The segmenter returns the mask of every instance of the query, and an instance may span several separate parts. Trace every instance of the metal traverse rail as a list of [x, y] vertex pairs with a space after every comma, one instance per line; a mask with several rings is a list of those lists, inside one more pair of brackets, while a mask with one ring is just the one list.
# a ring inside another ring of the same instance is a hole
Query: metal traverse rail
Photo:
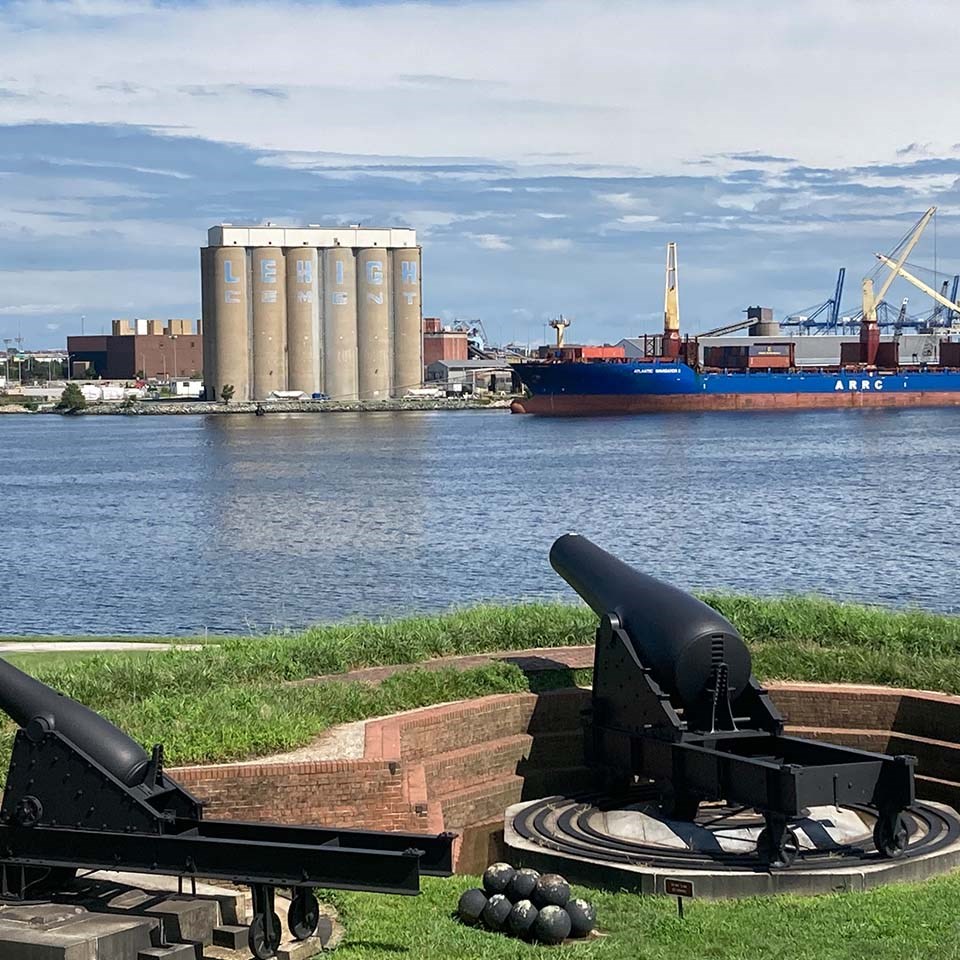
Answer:
[[[726, 850], [671, 847], [654, 841], [617, 836], [603, 829], [602, 805], [607, 798], [592, 793], [567, 797], [548, 797], [528, 805], [513, 817], [512, 826], [518, 836], [550, 852], [617, 865], [683, 870], [757, 872], [766, 872], [770, 866], [762, 849]], [[948, 848], [960, 838], [960, 816], [946, 808], [917, 802], [904, 813], [909, 838], [901, 856], [906, 860], [924, 857]], [[852, 842], [799, 850], [790, 871], [834, 869], [859, 867], [887, 859], [876, 847], [866, 826], [864, 837]], [[731, 829], [756, 828], [764, 824], [763, 816], [738, 808], [703, 807], [696, 823], [707, 830], [722, 821]], [[865, 805], [850, 805], [851, 809], [868, 819], [876, 813]], [[630, 797], [656, 802], [656, 790]], [[738, 835], [737, 839], [744, 848], [752, 846], [749, 839]], [[713, 837], [723, 837], [721, 831], [713, 830]]]
[[135, 873], [214, 878], [251, 886], [254, 914], [249, 933], [250, 950], [260, 960], [275, 956], [281, 941], [280, 923], [273, 906], [277, 886], [293, 890], [287, 925], [294, 939], [304, 940], [317, 930], [320, 910], [312, 888], [321, 887], [401, 895], [417, 895], [420, 875], [448, 876], [452, 871], [452, 834], [428, 835], [203, 819], [203, 804], [164, 772], [162, 746], [156, 744], [150, 756], [130, 737], [89, 708], [63, 696], [0, 659], [0, 707], [19, 724], [0, 810], [0, 899], [18, 900], [63, 883], [78, 870], [122, 870]]

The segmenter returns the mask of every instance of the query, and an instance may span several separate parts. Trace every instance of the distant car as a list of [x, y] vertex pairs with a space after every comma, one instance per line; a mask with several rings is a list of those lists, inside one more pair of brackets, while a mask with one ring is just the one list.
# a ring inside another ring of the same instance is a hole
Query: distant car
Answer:
[[330, 399], [329, 395], [323, 392], [315, 392], [311, 394], [311, 399], [316, 400], [328, 400]]

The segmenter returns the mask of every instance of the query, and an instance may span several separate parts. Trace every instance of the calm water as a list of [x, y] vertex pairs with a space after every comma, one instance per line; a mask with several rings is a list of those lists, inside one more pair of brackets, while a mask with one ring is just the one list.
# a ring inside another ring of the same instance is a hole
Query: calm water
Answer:
[[183, 633], [292, 627], [350, 616], [426, 611], [482, 600], [572, 596], [546, 562], [551, 541], [565, 531], [581, 532], [649, 573], [689, 586], [766, 593], [817, 591], [835, 597], [958, 611], [958, 535], [955, 523], [960, 411], [895, 411], [670, 415], [596, 420], [549, 420], [491, 412], [147, 418], [0, 417], [0, 501], [4, 523], [0, 569], [0, 633]]

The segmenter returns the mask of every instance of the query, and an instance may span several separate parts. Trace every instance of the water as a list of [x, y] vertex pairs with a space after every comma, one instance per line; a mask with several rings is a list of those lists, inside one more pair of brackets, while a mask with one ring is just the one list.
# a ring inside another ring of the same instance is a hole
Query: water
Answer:
[[551, 541], [565, 531], [580, 532], [647, 572], [686, 586], [769, 594], [816, 591], [832, 597], [957, 611], [958, 540], [954, 522], [960, 412], [949, 410], [879, 410], [798, 413], [655, 415], [594, 420], [551, 420], [489, 412], [142, 418], [0, 417], [0, 502], [4, 524], [0, 565], [0, 633], [178, 634], [291, 628], [353, 616], [395, 615], [487, 600], [573, 597], [546, 562]]

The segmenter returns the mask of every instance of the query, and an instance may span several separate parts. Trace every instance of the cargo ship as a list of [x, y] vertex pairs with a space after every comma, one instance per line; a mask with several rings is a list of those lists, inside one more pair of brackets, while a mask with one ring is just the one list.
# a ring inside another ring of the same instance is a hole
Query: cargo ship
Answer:
[[[882, 343], [876, 309], [894, 278], [900, 275], [928, 293], [950, 316], [960, 313], [960, 304], [931, 289], [903, 269], [906, 259], [936, 208], [930, 208], [907, 239], [895, 259], [877, 255], [892, 271], [876, 294], [871, 279], [863, 281], [863, 305], [859, 339], [841, 343], [837, 363], [808, 367], [797, 364], [796, 339], [761, 337], [762, 343], [746, 341], [743, 345], [705, 346], [695, 338], [680, 338], [676, 244], [667, 244], [663, 334], [643, 338], [642, 356], [626, 357], [623, 348], [564, 346], [564, 332], [570, 321], [562, 319], [550, 323], [557, 331], [557, 347], [542, 348], [542, 359], [514, 364], [513, 369], [529, 395], [512, 403], [512, 412], [561, 416], [682, 411], [889, 407], [960, 406], [960, 344], [944, 335], [924, 362], [900, 363], [898, 338]], [[772, 324], [772, 312], [750, 307], [747, 323], [762, 334]]]

